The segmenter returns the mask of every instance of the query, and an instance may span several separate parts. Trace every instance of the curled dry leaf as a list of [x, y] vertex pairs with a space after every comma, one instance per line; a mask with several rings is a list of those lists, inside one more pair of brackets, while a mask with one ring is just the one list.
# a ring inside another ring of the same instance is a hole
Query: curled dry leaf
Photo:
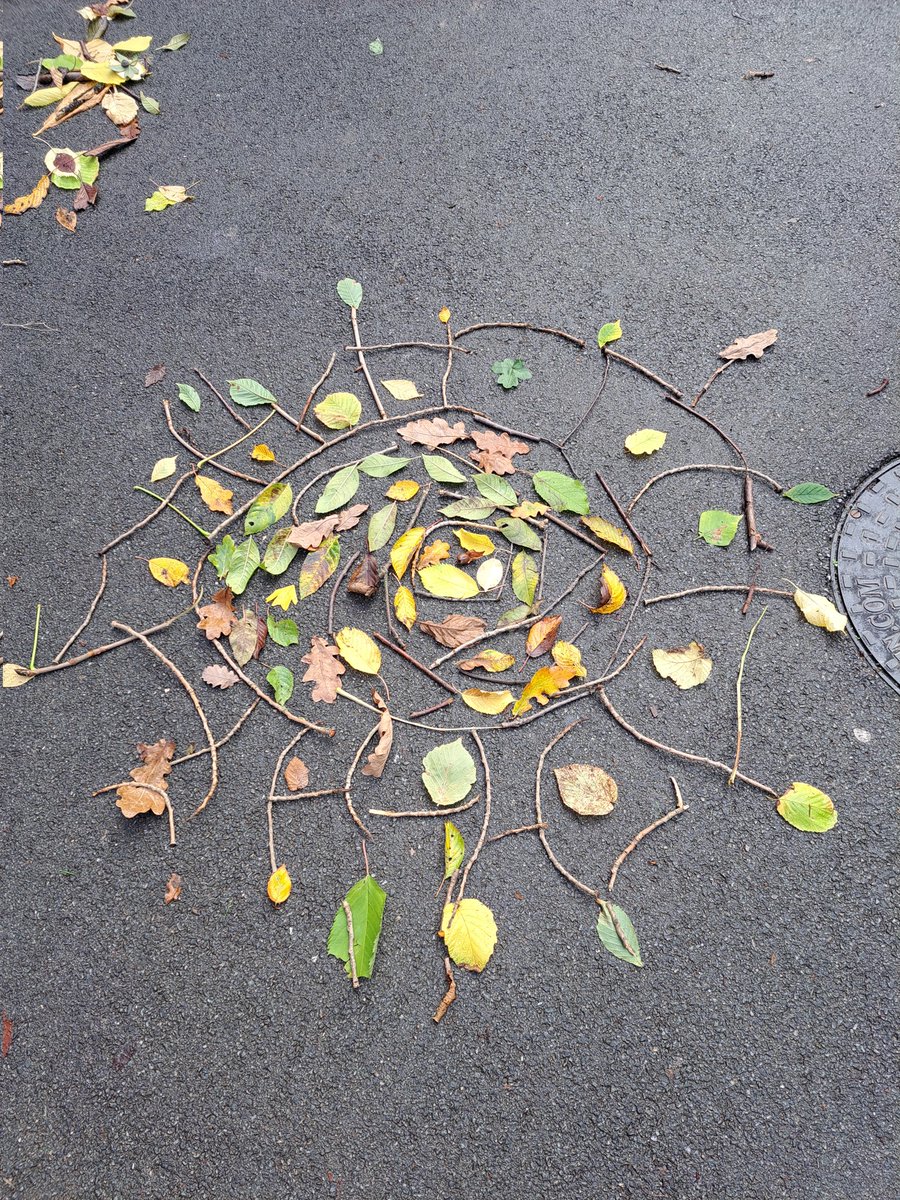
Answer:
[[847, 616], [839, 612], [832, 602], [823, 596], [806, 592], [796, 587], [793, 595], [793, 599], [807, 621], [812, 625], [823, 628], [830, 632], [845, 632], [847, 624]]
[[245, 608], [242, 617], [234, 625], [229, 634], [229, 642], [236, 661], [242, 668], [253, 658], [258, 658], [267, 637], [267, 629], [265, 621], [258, 617], [254, 611]]
[[165, 364], [157, 364], [149, 369], [145, 377], [144, 386], [148, 387], [152, 386], [160, 382], [166, 376], [167, 368]]
[[163, 791], [167, 791], [167, 777], [171, 769], [171, 760], [175, 751], [175, 742], [169, 739], [161, 739], [152, 744], [139, 743], [137, 749], [144, 765], [133, 769], [130, 774], [135, 783], [122, 785], [116, 789], [117, 799], [116, 804], [125, 817], [132, 818], [137, 815], [150, 811], [160, 816], [166, 809], [165, 800], [156, 792], [140, 786], [143, 782]]
[[740, 337], [720, 352], [719, 357], [728, 361], [745, 360], [751, 356], [757, 359], [761, 358], [765, 350], [777, 341], [778, 331], [773, 328], [745, 337]]
[[176, 873], [172, 873], [167, 883], [164, 898], [164, 904], [168, 905], [180, 899], [182, 891], [182, 877]]
[[512, 715], [516, 717], [531, 710], [531, 700], [537, 700], [539, 704], [545, 705], [550, 697], [567, 687], [574, 674], [571, 668], [556, 664], [539, 668], [525, 686], [520, 697], [513, 706]]
[[368, 755], [366, 763], [362, 768], [362, 774], [374, 778], [381, 778], [389, 757], [393, 740], [393, 723], [391, 715], [383, 699], [377, 692], [373, 690], [373, 701], [381, 711], [378, 729], [378, 742], [374, 750]]
[[55, 219], [60, 226], [69, 232], [74, 233], [77, 225], [77, 212], [66, 209], [62, 207], [58, 207], [55, 214]]
[[32, 191], [15, 199], [4, 207], [4, 212], [9, 215], [19, 215], [29, 210], [38, 208], [46, 197], [50, 186], [50, 176], [46, 173], [39, 180]]
[[407, 423], [398, 430], [399, 435], [410, 444], [422, 445], [429, 449], [435, 449], [440, 446], [454, 443], [469, 436], [462, 421], [457, 422], [452, 426], [442, 417], [430, 419], [423, 419]]
[[486, 631], [486, 622], [480, 618], [457, 614], [450, 614], [442, 622], [420, 621], [419, 629], [432, 637], [442, 646], [453, 649], [463, 646]]
[[361, 561], [352, 572], [347, 583], [347, 592], [369, 598], [374, 594], [380, 584], [380, 572], [377, 560], [371, 552], [366, 552]]
[[467, 706], [477, 712], [487, 715], [497, 715], [503, 712], [515, 700], [512, 692], [508, 690], [496, 691], [478, 688], [469, 688], [461, 692], [461, 698]]
[[498, 434], [491, 431], [473, 431], [470, 436], [479, 450], [469, 452], [469, 458], [476, 463], [481, 471], [498, 475], [511, 474], [518, 470], [513, 460], [515, 454], [523, 455], [530, 453], [530, 447], [526, 443], [512, 439], [506, 432]]
[[286, 766], [284, 772], [285, 784], [290, 792], [298, 792], [303, 790], [309, 782], [309, 770], [305, 763], [297, 756], [293, 756]]
[[590, 608], [591, 613], [610, 614], [615, 612], [623, 606], [627, 598], [627, 591], [619, 576], [604, 563], [602, 571], [598, 606]]
[[487, 649], [482, 651], [476, 656], [458, 664], [460, 670], [467, 671], [483, 669], [491, 673], [501, 672], [507, 670], [515, 665], [515, 658], [511, 655], [492, 649]]
[[302, 682], [311, 682], [315, 685], [310, 696], [314, 702], [334, 703], [341, 685], [341, 677], [345, 672], [346, 668], [339, 658], [339, 652], [336, 646], [329, 644], [324, 638], [317, 636], [312, 638], [310, 651], [300, 660], [307, 664], [308, 669], [302, 678]]
[[683, 691], [704, 683], [711, 673], [713, 662], [706, 654], [703, 645], [693, 641], [686, 647], [670, 649], [654, 649], [652, 653], [653, 664], [660, 676], [671, 680]]
[[539, 657], [548, 651], [556, 640], [556, 637], [562, 622], [562, 616], [549, 616], [540, 619], [529, 628], [526, 640], [527, 655], [531, 658]]
[[561, 799], [564, 805], [580, 815], [587, 816], [602, 816], [611, 813], [618, 797], [616, 780], [600, 767], [588, 764], [568, 764], [554, 770]]
[[209, 686], [225, 690], [239, 682], [239, 676], [224, 664], [211, 664], [204, 669], [201, 677]]

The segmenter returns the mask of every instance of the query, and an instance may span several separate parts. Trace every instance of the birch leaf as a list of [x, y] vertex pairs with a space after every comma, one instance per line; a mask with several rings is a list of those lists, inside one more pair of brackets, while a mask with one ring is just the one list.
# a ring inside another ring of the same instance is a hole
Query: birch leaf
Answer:
[[188, 582], [190, 575], [190, 571], [186, 563], [176, 559], [163, 557], [158, 557], [148, 560], [148, 567], [153, 578], [168, 587], [174, 587]]
[[634, 555], [634, 548], [630, 537], [620, 528], [600, 517], [582, 516], [581, 521], [599, 540], [612, 544], [629, 554]]
[[664, 432], [646, 428], [637, 431], [625, 438], [625, 449], [634, 456], [649, 455], [659, 450], [664, 444], [668, 435]]
[[409, 380], [401, 379], [381, 380], [382, 384], [394, 399], [401, 401], [413, 401], [422, 398], [422, 394], [419, 391], [415, 383]]
[[723, 510], [705, 510], [700, 517], [698, 527], [698, 534], [708, 545], [726, 547], [733, 541], [742, 517]]
[[400, 585], [395, 592], [393, 601], [395, 613], [399, 621], [404, 625], [407, 630], [411, 630], [417, 618], [417, 609], [414, 595], [408, 587]]
[[156, 482], [171, 477], [175, 472], [178, 459], [174, 456], [161, 458], [155, 463], [150, 476], [150, 482]]
[[617, 320], [606, 323], [599, 329], [597, 336], [597, 341], [598, 347], [602, 349], [606, 345], [622, 337], [621, 321]]
[[442, 917], [441, 934], [448, 954], [455, 964], [473, 972], [481, 972], [489, 961], [497, 943], [497, 927], [492, 911], [478, 899], [465, 898], [458, 903], [445, 904]]
[[802, 782], [794, 782], [785, 794], [781, 796], [777, 803], [777, 811], [789, 824], [802, 831], [818, 833], [825, 832], [833, 828], [837, 821], [837, 813], [832, 799], [817, 788]]
[[233, 511], [233, 491], [225, 487], [210, 477], [199, 475], [195, 475], [194, 480], [203, 501], [210, 511], [231, 515]]
[[391, 549], [390, 556], [391, 564], [398, 580], [402, 578], [414, 555], [423, 541], [426, 532], [425, 527], [414, 527], [399, 537]]
[[201, 406], [201, 399], [198, 393], [194, 387], [188, 384], [179, 383], [176, 384], [179, 400], [187, 406], [190, 410], [195, 412], [200, 410]]
[[[274, 644], [284, 647], [288, 647], [299, 643], [299, 631], [296, 622], [289, 618], [276, 619], [272, 613], [268, 613], [266, 620], [268, 634]], [[296, 603], [296, 593], [295, 588], [287, 589], [295, 592], [294, 593]]]
[[[600, 911], [597, 923], [597, 931], [601, 942], [605, 949], [613, 955], [637, 967], [643, 967], [637, 935], [631, 920], [623, 908], [606, 901]], [[624, 945], [609, 912], [610, 909], [614, 911], [617, 922], [632, 949], [633, 953]]]

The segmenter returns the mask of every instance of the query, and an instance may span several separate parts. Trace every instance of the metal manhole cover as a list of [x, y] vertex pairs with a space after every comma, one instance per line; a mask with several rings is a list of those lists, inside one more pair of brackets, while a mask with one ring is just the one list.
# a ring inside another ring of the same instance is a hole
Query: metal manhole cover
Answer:
[[900, 458], [881, 468], [857, 490], [847, 506], [836, 531], [832, 554], [832, 576], [836, 597], [849, 619], [849, 630], [857, 643], [879, 669], [880, 674], [900, 692]]

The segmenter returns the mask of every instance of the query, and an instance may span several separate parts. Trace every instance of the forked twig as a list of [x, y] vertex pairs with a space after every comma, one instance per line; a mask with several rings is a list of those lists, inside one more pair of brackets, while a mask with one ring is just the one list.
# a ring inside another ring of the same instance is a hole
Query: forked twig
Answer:
[[607, 891], [611, 896], [619, 870], [626, 859], [644, 838], [656, 829], [686, 811], [688, 807], [683, 802], [679, 786], [674, 777], [670, 778], [675, 793], [676, 803], [674, 808], [652, 822], [638, 833], [618, 856], [611, 869]]
[[55, 664], [60, 662], [71, 647], [88, 626], [94, 614], [106, 587], [108, 576], [108, 565], [106, 555], [101, 553], [101, 578], [98, 590], [83, 621], [52, 660]]

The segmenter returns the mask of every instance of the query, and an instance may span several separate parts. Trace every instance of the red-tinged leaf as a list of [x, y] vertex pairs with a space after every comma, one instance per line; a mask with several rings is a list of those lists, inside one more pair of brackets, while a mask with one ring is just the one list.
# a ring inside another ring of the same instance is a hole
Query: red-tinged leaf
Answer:
[[401, 427], [398, 432], [406, 441], [412, 444], [422, 445], [429, 449], [434, 449], [440, 446], [454, 443], [469, 436], [462, 421], [451, 426], [443, 417], [430, 419], [423, 419], [411, 422]]
[[311, 697], [313, 701], [332, 703], [337, 699], [338, 690], [341, 686], [340, 678], [345, 672], [346, 668], [339, 658], [339, 652], [336, 646], [329, 644], [324, 638], [316, 636], [311, 639], [311, 649], [301, 660], [309, 666], [303, 677], [303, 682], [311, 682], [315, 684]]
[[451, 614], [441, 622], [420, 621], [419, 629], [432, 637], [441, 645], [451, 649], [467, 644], [486, 630], [486, 622], [480, 618], [457, 614]]
[[233, 594], [230, 588], [224, 587], [214, 594], [212, 602], [198, 609], [199, 617], [198, 628], [203, 629], [208, 640], [215, 640], [224, 635], [229, 635], [237, 620], [233, 602]]
[[214, 688], [225, 689], [229, 688], [239, 681], [239, 676], [224, 664], [211, 664], [204, 669], [201, 677], [205, 683]]
[[166, 376], [167, 368], [165, 364], [157, 364], [148, 371], [145, 378], [145, 387], [150, 387], [160, 382]]
[[378, 727], [379, 739], [375, 750], [368, 755], [366, 764], [362, 768], [362, 774], [373, 778], [381, 778], [389, 757], [392, 746], [393, 736], [393, 724], [391, 715], [383, 699], [374, 689], [372, 695], [374, 703], [381, 711], [381, 716]]
[[298, 594], [301, 601], [314, 593], [331, 577], [337, 567], [340, 557], [340, 543], [338, 535], [334, 535], [327, 538], [318, 549], [307, 554], [299, 575]]
[[284, 775], [286, 786], [290, 792], [298, 792], [303, 790], [309, 782], [309, 770], [305, 763], [298, 757], [294, 756], [290, 760], [285, 768]]
[[539, 619], [529, 630], [526, 641], [527, 656], [531, 658], [537, 657], [549, 651], [555, 641], [562, 622], [562, 616], [550, 616]]
[[377, 560], [373, 554], [367, 552], [351, 574], [347, 586], [347, 592], [370, 598], [378, 588], [380, 581], [380, 572]]
[[268, 637], [267, 621], [258, 614], [255, 614], [257, 626], [256, 631], [256, 642], [252, 657], [258, 659]]

